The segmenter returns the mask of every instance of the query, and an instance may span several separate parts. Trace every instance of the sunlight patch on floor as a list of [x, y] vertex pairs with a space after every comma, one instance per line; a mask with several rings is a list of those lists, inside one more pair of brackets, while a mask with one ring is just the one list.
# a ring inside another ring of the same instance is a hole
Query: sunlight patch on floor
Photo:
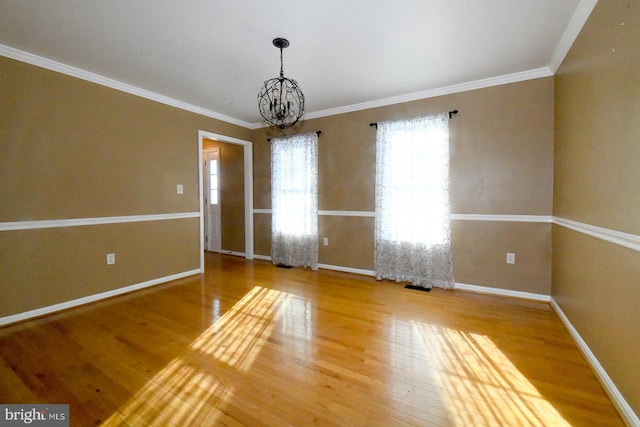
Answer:
[[193, 342], [183, 354], [173, 360], [113, 414], [103, 425], [120, 425], [126, 423], [133, 425], [210, 425], [214, 423], [238, 423], [222, 411], [236, 390], [218, 375], [221, 370], [213, 371], [212, 364], [224, 364], [224, 372], [244, 371], [248, 369], [265, 344], [279, 318], [293, 296], [287, 293], [256, 286]]
[[[401, 395], [400, 399], [409, 404], [422, 402], [433, 407], [424, 410], [460, 426], [479, 425], [556, 426], [571, 426], [505, 355], [488, 336], [412, 321], [393, 319], [391, 331], [392, 337], [391, 361], [392, 367], [415, 375], [418, 381], [395, 381], [391, 386], [395, 393]], [[391, 379], [399, 377], [393, 374]]]
[[255, 358], [272, 332], [284, 309], [292, 298], [290, 294], [260, 287], [255, 287], [247, 294], [206, 331], [194, 341], [190, 348], [214, 357], [218, 360], [235, 368], [244, 370], [251, 366]]

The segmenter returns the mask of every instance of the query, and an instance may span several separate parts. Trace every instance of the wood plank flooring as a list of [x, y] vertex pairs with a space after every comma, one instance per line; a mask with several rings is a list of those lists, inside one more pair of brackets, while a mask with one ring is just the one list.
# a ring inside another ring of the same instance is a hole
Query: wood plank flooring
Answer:
[[238, 257], [206, 254], [206, 274], [193, 277], [0, 329], [0, 403], [69, 403], [71, 425], [191, 426], [216, 425], [239, 426], [595, 426], [620, 426], [624, 424], [563, 326], [547, 304], [457, 291], [434, 290], [428, 293], [403, 289], [403, 285], [345, 273], [276, 268], [266, 261], [247, 261]]

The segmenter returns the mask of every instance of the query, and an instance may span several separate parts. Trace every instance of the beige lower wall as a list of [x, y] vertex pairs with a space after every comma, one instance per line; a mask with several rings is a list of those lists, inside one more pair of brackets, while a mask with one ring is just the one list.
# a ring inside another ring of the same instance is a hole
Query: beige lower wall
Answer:
[[[453, 220], [451, 230], [455, 282], [468, 284], [543, 295], [550, 295], [551, 279], [551, 223]], [[320, 215], [318, 219], [319, 239], [319, 264], [374, 271], [374, 218], [355, 216], [334, 216]], [[256, 230], [255, 238], [257, 255], [270, 256], [270, 228], [271, 214], [254, 214]], [[516, 253], [516, 264], [506, 264], [506, 252]], [[323, 240], [326, 236], [329, 242], [328, 246], [323, 246]]]
[[[164, 277], [189, 271], [199, 268], [199, 246], [192, 243], [199, 240], [199, 218], [183, 219], [28, 230], [0, 232], [0, 317], [12, 315]], [[113, 265], [106, 265], [107, 253], [115, 253], [117, 262]]]
[[260, 256], [271, 256], [271, 214], [260, 213], [258, 214], [254, 214], [254, 254]]
[[[549, 295], [551, 283], [551, 224], [542, 223], [481, 221], [452, 221], [452, 248], [454, 264], [454, 277], [456, 282], [538, 294]], [[506, 264], [506, 252], [515, 253], [515, 264]]]
[[[318, 221], [319, 243], [319, 250], [318, 255], [319, 263], [324, 264], [359, 269], [374, 270], [374, 218], [370, 217], [326, 216], [319, 216]], [[328, 246], [323, 246], [323, 240], [326, 236], [328, 240]]]
[[553, 225], [553, 297], [576, 329], [634, 411], [640, 414], [640, 333], [638, 327], [640, 323], [640, 253], [636, 251], [556, 225]]

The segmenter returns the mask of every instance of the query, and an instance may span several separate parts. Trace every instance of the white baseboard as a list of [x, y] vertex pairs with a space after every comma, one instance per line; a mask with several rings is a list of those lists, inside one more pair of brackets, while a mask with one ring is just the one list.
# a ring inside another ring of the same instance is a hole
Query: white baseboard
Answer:
[[[480, 286], [455, 282], [455, 289], [466, 291], [476, 292], [502, 296], [506, 296], [545, 302], [550, 302], [550, 296], [548, 295], [503, 289], [499, 288]], [[375, 271], [371, 270], [361, 269], [325, 264], [318, 264], [319, 268], [331, 270], [371, 276], [375, 276]], [[268, 261], [272, 261], [270, 256], [260, 255], [255, 254], [254, 258]]]
[[538, 301], [549, 302], [551, 296], [542, 294], [532, 293], [521, 291], [510, 290], [499, 288], [474, 285], [455, 282], [455, 289], [489, 294], [503, 296], [520, 298]]
[[4, 326], [10, 324], [54, 313], [60, 311], [123, 294], [175, 280], [194, 275], [200, 274], [200, 268], [192, 270], [128, 286], [76, 299], [69, 301], [16, 314], [3, 317], [0, 317], [0, 326]]
[[[347, 267], [339, 266], [324, 264], [318, 264], [318, 269], [324, 269], [351, 273], [364, 275], [369, 276], [375, 276], [374, 271], [370, 270], [359, 269]], [[270, 256], [254, 254], [254, 259], [264, 260], [267, 261], [272, 261]]]
[[[374, 271], [370, 270], [359, 269], [347, 267], [339, 266], [324, 264], [318, 264], [318, 268], [351, 273], [364, 275], [371, 276], [375, 276]], [[267, 261], [272, 261], [270, 256], [254, 254], [254, 259], [264, 260]]]
[[[640, 420], [633, 410], [624, 398], [599, 362], [553, 298], [548, 295], [540, 294], [467, 284], [456, 282], [455, 288], [459, 290], [484, 293], [495, 295], [520, 298], [544, 302], [548, 302], [560, 318], [600, 380], [607, 393], [610, 397], [627, 423], [632, 427], [640, 427]], [[345, 267], [323, 264], [319, 264], [319, 268], [348, 272], [370, 276], [374, 276], [376, 272], [369, 270], [362, 270]], [[270, 256], [256, 255], [256, 259], [270, 260]]]
[[371, 270], [359, 269], [347, 267], [339, 266], [324, 264], [318, 264], [318, 267], [321, 268], [331, 270], [351, 273], [369, 276], [375, 276], [375, 272]]
[[554, 298], [550, 298], [550, 304], [565, 326], [596, 374], [604, 388], [627, 423], [633, 427], [640, 427], [640, 419], [624, 398], [586, 343], [557, 303]]
[[242, 258], [246, 257], [246, 253], [244, 252], [233, 251], [227, 250], [222, 249], [220, 253], [222, 254], [235, 256], [244, 257]]

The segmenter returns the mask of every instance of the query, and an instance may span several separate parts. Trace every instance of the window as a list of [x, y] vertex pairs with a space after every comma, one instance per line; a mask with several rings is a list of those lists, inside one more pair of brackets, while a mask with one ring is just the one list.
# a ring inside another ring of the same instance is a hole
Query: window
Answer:
[[272, 233], [271, 252], [272, 260], [275, 264], [300, 265], [317, 269], [318, 242], [317, 217], [317, 134], [314, 132], [285, 138], [273, 138], [271, 142], [272, 157], [271, 167], [272, 179], [271, 183], [272, 201]]
[[450, 245], [449, 158], [448, 117], [445, 113], [412, 119], [378, 123], [376, 142], [376, 192], [375, 265], [377, 277], [411, 282], [416, 285], [426, 287], [436, 286], [453, 288], [453, 279]]
[[218, 160], [214, 159], [210, 160], [209, 169], [209, 176], [210, 196], [209, 201], [211, 205], [217, 205], [219, 202], [219, 173]]

